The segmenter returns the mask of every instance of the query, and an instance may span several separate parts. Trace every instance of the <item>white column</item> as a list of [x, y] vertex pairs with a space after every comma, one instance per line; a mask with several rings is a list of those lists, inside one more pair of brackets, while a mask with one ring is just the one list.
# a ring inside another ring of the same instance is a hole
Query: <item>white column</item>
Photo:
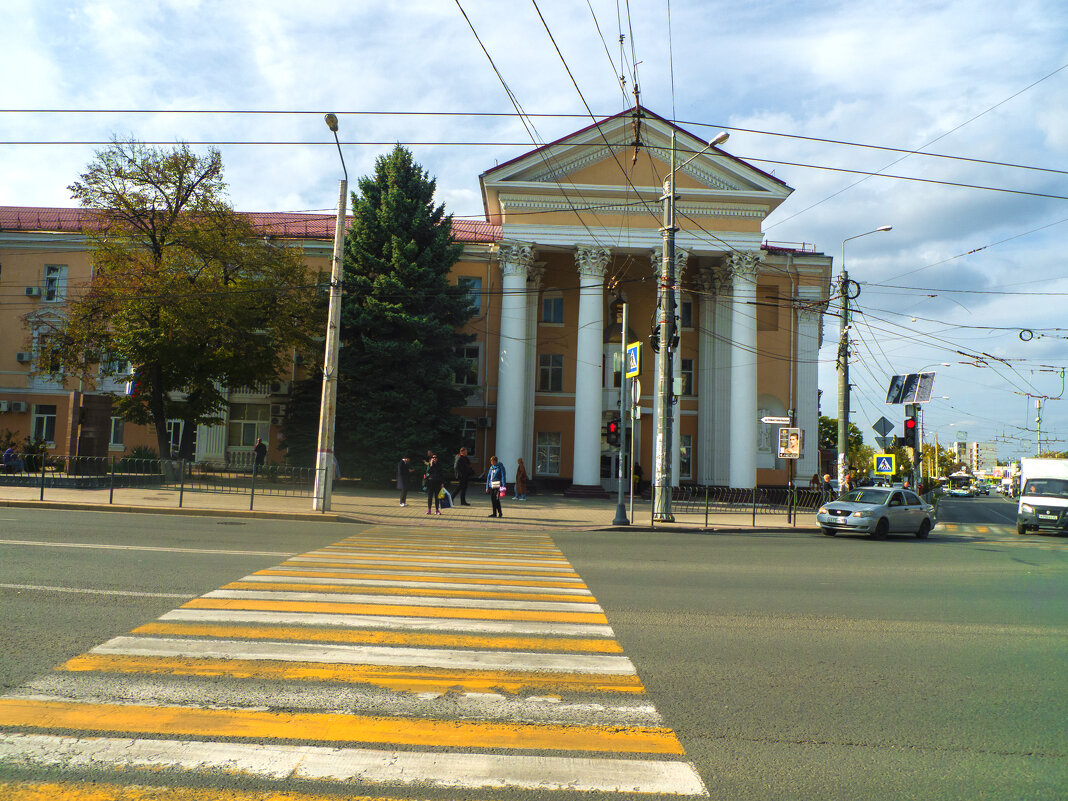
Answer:
[[730, 257], [730, 267], [733, 278], [731, 341], [730, 442], [730, 473], [729, 480], [731, 488], [756, 488], [757, 408], [757, 359], [756, 292], [757, 258], [755, 253], [736, 254]]
[[[704, 270], [696, 278], [701, 294], [699, 305], [697, 385], [698, 407], [698, 438], [695, 444], [697, 461], [697, 480], [704, 484], [722, 485], [726, 483], [728, 435], [727, 419], [728, 407], [720, 398], [726, 399], [728, 390], [727, 351], [719, 339], [729, 339], [729, 328], [724, 335], [722, 328], [728, 320], [728, 308], [724, 304], [724, 287], [729, 287], [729, 278], [722, 271]], [[725, 469], [716, 469], [721, 463]]]
[[804, 445], [802, 458], [798, 459], [796, 467], [796, 476], [802, 486], [819, 470], [818, 433], [818, 355], [820, 343], [823, 308], [819, 303], [819, 288], [800, 288], [799, 293], [796, 376], [796, 423], [804, 432]]
[[526, 406], [524, 395], [531, 367], [527, 360], [528, 313], [527, 280], [528, 270], [534, 260], [534, 248], [525, 245], [509, 244], [500, 247], [499, 264], [502, 274], [502, 305], [500, 331], [499, 365], [496, 413], [496, 445], [495, 454], [506, 467], [509, 477], [513, 473], [516, 459], [522, 455], [522, 439], [525, 427], [523, 418]]
[[[526, 362], [528, 366], [524, 390], [524, 407], [521, 446], [521, 453], [529, 475], [533, 473], [535, 462], [534, 422], [536, 381], [538, 365], [537, 360], [537, 344], [539, 292], [545, 272], [544, 261], [531, 265], [528, 271], [527, 347]], [[510, 477], [515, 471], [515, 465], [510, 465], [507, 470]]]
[[580, 247], [576, 253], [576, 264], [579, 275], [579, 305], [575, 394], [573, 484], [583, 487], [600, 487], [600, 450], [602, 423], [603, 298], [603, 280], [610, 256], [608, 249], [593, 247]]

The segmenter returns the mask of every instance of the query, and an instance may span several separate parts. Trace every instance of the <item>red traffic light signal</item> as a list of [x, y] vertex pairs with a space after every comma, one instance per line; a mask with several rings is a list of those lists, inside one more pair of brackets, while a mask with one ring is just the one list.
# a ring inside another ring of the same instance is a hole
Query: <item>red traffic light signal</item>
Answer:
[[914, 417], [907, 417], [904, 421], [904, 426], [903, 445], [910, 448], [917, 449], [918, 420]]
[[615, 447], [619, 445], [620, 441], [620, 420], [615, 419], [608, 422], [605, 427], [606, 440], [609, 446]]

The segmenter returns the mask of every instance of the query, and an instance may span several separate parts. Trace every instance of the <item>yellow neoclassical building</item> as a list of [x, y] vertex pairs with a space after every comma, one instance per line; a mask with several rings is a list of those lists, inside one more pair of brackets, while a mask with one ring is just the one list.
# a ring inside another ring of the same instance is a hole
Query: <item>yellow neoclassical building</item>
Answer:
[[[454, 237], [465, 246], [452, 279], [467, 288], [479, 311], [465, 328], [475, 339], [464, 351], [473, 368], [456, 380], [468, 388], [463, 440], [481, 470], [495, 453], [512, 473], [521, 456], [535, 482], [589, 493], [616, 486], [616, 451], [605, 443], [604, 424], [619, 413], [622, 305], [628, 305], [627, 341], [643, 343], [640, 412], [633, 429], [633, 452], [647, 479], [652, 477], [658, 404], [650, 336], [656, 314], [663, 242], [662, 196], [674, 133], [677, 148], [675, 285], [680, 341], [672, 356], [676, 385], [672, 453], [674, 481], [746, 488], [786, 484], [787, 464], [776, 457], [776, 426], [760, 419], [790, 416], [806, 435], [795, 475], [806, 479], [817, 471], [817, 363], [832, 260], [809, 245], [774, 244], [763, 241], [762, 221], [792, 193], [784, 182], [714, 147], [685, 163], [707, 143], [644, 108], [618, 114], [484, 172], [479, 178], [486, 220], [454, 220]], [[85, 407], [101, 404], [118, 385], [80, 385], [35, 375], [35, 319], [62, 314], [69, 291], [91, 275], [80, 210], [0, 206], [0, 430], [45, 438], [55, 454], [118, 453], [156, 441], [149, 433], [116, 418], [87, 432]], [[206, 461], [245, 461], [258, 435], [270, 443], [273, 458], [284, 452], [280, 424], [291, 381], [301, 377], [309, 354], [294, 353], [290, 372], [260, 386], [231, 388], [225, 422], [196, 431], [196, 459]], [[313, 270], [329, 272], [334, 216], [258, 213], [248, 215], [274, 237], [300, 247]]]

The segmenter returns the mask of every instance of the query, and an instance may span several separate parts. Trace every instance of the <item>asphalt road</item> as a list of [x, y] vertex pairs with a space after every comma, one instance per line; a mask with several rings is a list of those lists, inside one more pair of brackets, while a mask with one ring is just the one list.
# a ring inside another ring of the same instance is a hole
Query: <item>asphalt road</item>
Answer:
[[[1003, 516], [1012, 505], [994, 498], [954, 501], [941, 508], [943, 522], [926, 541], [894, 536], [885, 541], [793, 531], [727, 535], [655, 532], [557, 533], [552, 540], [597, 599], [666, 726], [674, 731], [713, 799], [1060, 799], [1068, 795], [1068, 544], [1061, 538], [1016, 535]], [[3, 538], [22, 544], [0, 544], [0, 691], [8, 690], [228, 582], [362, 532], [359, 526], [202, 518], [3, 509]], [[411, 798], [519, 799], [606, 798], [565, 792], [523, 793], [501, 790], [459, 793], [418, 791]], [[411, 545], [424, 548], [420, 533], [411, 533]], [[376, 799], [375, 788], [360, 786], [358, 792]], [[392, 787], [382, 797], [410, 797]], [[25, 781], [25, 770], [6, 777]], [[285, 788], [311, 793], [306, 784]], [[102, 547], [53, 547], [44, 543]], [[346, 794], [331, 785], [321, 792]]]

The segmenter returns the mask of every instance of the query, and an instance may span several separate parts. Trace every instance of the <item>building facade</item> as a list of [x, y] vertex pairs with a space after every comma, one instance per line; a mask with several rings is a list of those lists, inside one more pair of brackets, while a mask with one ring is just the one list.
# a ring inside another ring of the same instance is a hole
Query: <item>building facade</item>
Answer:
[[[819, 469], [817, 363], [832, 260], [809, 246], [764, 243], [761, 224], [793, 191], [783, 182], [714, 147], [686, 162], [707, 143], [645, 109], [632, 109], [492, 168], [479, 176], [486, 220], [454, 222], [454, 235], [465, 247], [451, 279], [468, 290], [478, 312], [465, 328], [475, 339], [464, 351], [472, 368], [456, 380], [468, 389], [467, 405], [454, 411], [464, 419], [464, 439], [479, 470], [496, 454], [511, 472], [521, 457], [536, 482], [590, 492], [615, 487], [618, 455], [603, 439], [605, 422], [618, 416], [623, 343], [642, 343], [639, 413], [623, 449], [629, 474], [631, 448], [647, 479], [653, 474], [656, 420], [660, 414], [650, 336], [656, 316], [663, 248], [662, 187], [670, 169], [672, 141], [683, 166], [676, 170], [675, 296], [680, 339], [672, 354], [675, 383], [671, 453], [674, 481], [746, 488], [786, 484], [791, 466], [776, 456], [777, 427], [761, 418], [790, 417], [804, 432], [803, 450], [792, 471], [804, 482]], [[83, 398], [122, 389], [116, 385], [80, 386], [36, 375], [35, 331], [26, 322], [43, 314], [61, 315], [67, 294], [92, 275], [79, 211], [0, 206], [0, 428], [45, 439], [56, 453], [76, 453]], [[301, 377], [310, 355], [293, 353], [291, 372], [261, 386], [231, 389], [225, 423], [197, 430], [198, 461], [246, 460], [256, 437], [263, 436], [275, 458], [282, 452], [280, 420], [291, 381]], [[253, 221], [282, 241], [299, 246], [313, 269], [329, 272], [334, 217], [291, 214], [253, 214]], [[156, 442], [149, 433], [110, 417], [107, 434], [109, 451], [120, 453]], [[628, 331], [622, 332], [622, 305], [627, 304]]]

